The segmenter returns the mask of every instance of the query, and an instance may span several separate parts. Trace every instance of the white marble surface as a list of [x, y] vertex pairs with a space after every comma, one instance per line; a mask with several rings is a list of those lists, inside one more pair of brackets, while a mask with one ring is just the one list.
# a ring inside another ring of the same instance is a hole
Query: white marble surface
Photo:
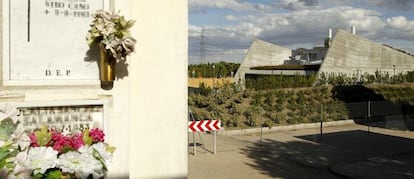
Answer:
[[3, 52], [4, 56], [3, 61], [3, 76], [5, 83], [20, 84], [27, 84], [28, 81], [31, 85], [59, 84], [72, 83], [92, 82], [97, 83], [99, 79], [99, 72], [96, 60], [100, 56], [94, 55], [91, 56], [87, 54], [89, 48], [85, 38], [92, 21], [92, 15], [98, 9], [108, 9], [108, 4], [107, 0], [45, 0], [40, 2], [32, 0], [5, 0], [3, 6]]

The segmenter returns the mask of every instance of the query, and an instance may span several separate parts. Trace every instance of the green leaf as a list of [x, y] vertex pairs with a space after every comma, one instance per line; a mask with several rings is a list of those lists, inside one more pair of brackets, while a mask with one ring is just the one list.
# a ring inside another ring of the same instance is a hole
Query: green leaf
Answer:
[[7, 155], [5, 159], [0, 160], [0, 167], [1, 169], [6, 168], [10, 170], [14, 170], [13, 169], [15, 166], [14, 162], [11, 159], [11, 158], [16, 156], [16, 154], [13, 154], [16, 152], [14, 152], [10, 153], [8, 156]]
[[15, 125], [13, 122], [10, 118], [7, 118], [1, 122], [0, 125], [0, 140], [7, 141], [11, 136], [13, 134], [17, 127], [17, 122]]
[[122, 35], [122, 37], [126, 37], [129, 36], [129, 32], [127, 31], [121, 31]]
[[127, 24], [127, 22], [123, 16], [119, 19], [119, 23], [123, 29], [124, 27], [125, 29], [125, 27]]
[[125, 26], [126, 29], [128, 29], [132, 27], [135, 23], [135, 20], [129, 20]]
[[59, 170], [55, 169], [55, 170], [50, 171], [46, 173], [46, 177], [44, 178], [49, 179], [61, 179], [62, 177], [62, 172]]
[[0, 168], [2, 168], [7, 167], [7, 163], [6, 160], [0, 160]]
[[11, 153], [13, 152], [9, 150], [11, 146], [12, 145], [8, 145], [6, 146], [0, 147], [0, 160], [2, 160], [7, 157], [10, 153]]
[[[12, 143], [10, 142], [6, 142], [8, 143], [2, 144], [4, 145], [0, 147], [0, 153], [5, 151], [9, 151], [10, 147], [11, 149]], [[1, 160], [1, 156], [0, 158]]]
[[33, 179], [42, 179], [43, 178], [43, 174], [39, 173], [35, 175], [34, 174]]
[[106, 150], [107, 152], [114, 153], [116, 149], [117, 148], [109, 145], [110, 144], [105, 143]]
[[34, 132], [38, 143], [41, 146], [45, 146], [51, 141], [52, 137], [52, 132], [50, 132], [49, 133], [48, 128], [47, 126], [43, 126], [40, 131], [38, 131]]
[[83, 133], [83, 138], [82, 139], [86, 145], [91, 145], [93, 141], [93, 138], [89, 136], [89, 129], [86, 129]]

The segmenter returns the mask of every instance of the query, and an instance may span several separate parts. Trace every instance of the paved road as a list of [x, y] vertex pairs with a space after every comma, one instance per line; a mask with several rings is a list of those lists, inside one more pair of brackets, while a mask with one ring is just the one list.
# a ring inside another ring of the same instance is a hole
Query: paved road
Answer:
[[[261, 139], [260, 134], [224, 136], [217, 136], [217, 155], [212, 155], [213, 147], [212, 142], [214, 137], [210, 134], [195, 134], [197, 143], [202, 146], [197, 146], [197, 155], [193, 155], [193, 147], [189, 147], [189, 178], [227, 178], [317, 178], [414, 178], [414, 132], [403, 131], [378, 128], [371, 128], [369, 133], [367, 126], [359, 125], [348, 125], [324, 128], [324, 134], [321, 138], [319, 129], [308, 129], [264, 134]], [[192, 140], [192, 134], [189, 139]]]

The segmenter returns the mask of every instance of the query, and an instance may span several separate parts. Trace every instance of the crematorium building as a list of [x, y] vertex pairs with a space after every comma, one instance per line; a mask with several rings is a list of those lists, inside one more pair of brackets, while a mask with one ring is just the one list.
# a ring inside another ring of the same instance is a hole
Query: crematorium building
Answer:
[[234, 77], [235, 81], [243, 85], [246, 78], [257, 76], [280, 75], [309, 75], [318, 73], [333, 74], [338, 73], [350, 75], [355, 75], [359, 77], [363, 74], [373, 74], [378, 71], [391, 74], [402, 73], [414, 70], [414, 55], [391, 46], [375, 42], [355, 34], [355, 27], [352, 27], [351, 32], [347, 32], [341, 29], [338, 30], [334, 38], [332, 38], [332, 30], [330, 29], [327, 37], [323, 46], [310, 49], [300, 48], [293, 50], [273, 44], [257, 39], [253, 41], [237, 72]]

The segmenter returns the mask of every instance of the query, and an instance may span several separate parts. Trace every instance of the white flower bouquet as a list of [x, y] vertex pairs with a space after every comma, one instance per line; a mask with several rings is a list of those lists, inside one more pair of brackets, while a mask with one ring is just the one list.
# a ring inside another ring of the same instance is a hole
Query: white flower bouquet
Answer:
[[99, 45], [105, 48], [115, 59], [120, 60], [125, 60], [125, 57], [134, 51], [136, 40], [130, 36], [129, 29], [134, 25], [135, 21], [133, 20], [126, 20], [124, 16], [120, 16], [118, 13], [105, 11], [103, 10], [98, 10], [94, 16], [93, 24], [91, 24], [91, 28], [88, 32], [87, 37], [88, 44], [91, 45], [94, 43], [99, 43]]
[[115, 148], [104, 142], [104, 135], [103, 131], [97, 128], [67, 135], [53, 130], [50, 130], [45, 126], [39, 130], [29, 133], [25, 132], [19, 122], [18, 111], [14, 108], [7, 104], [0, 108], [0, 178], [94, 178], [104, 178], [112, 159], [112, 154], [115, 150]]

